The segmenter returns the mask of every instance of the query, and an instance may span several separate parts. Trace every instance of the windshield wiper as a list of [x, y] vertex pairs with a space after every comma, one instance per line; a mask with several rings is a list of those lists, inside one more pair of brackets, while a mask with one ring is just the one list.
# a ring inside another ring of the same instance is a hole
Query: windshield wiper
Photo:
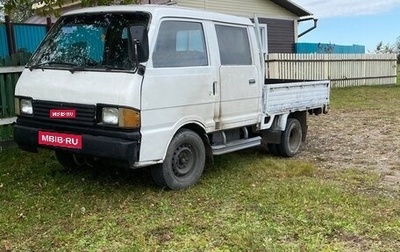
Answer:
[[125, 68], [116, 66], [108, 65], [101, 65], [98, 67], [105, 68], [106, 71], [117, 70], [126, 70]]
[[48, 62], [43, 62], [30, 66], [29, 69], [31, 71], [34, 69], [36, 69], [42, 66], [49, 65], [47, 66], [52, 65], [60, 65], [73, 66], [77, 66], [77, 64], [75, 63], [70, 62], [56, 61], [46, 61]]
[[86, 69], [86, 67], [84, 66], [75, 66], [70, 69], [69, 70], [71, 73], [72, 74], [76, 71], [82, 71]]
[[110, 65], [96, 65], [92, 66], [75, 66], [68, 70], [73, 74], [76, 71], [83, 71], [87, 69], [94, 69], [96, 70], [105, 69], [105, 71], [109, 72], [114, 70], [119, 71], [127, 71], [127, 69], [123, 67], [114, 66]]
[[30, 66], [29, 69], [31, 71], [34, 69], [40, 68], [42, 66], [58, 65], [63, 66], [72, 66], [72, 67], [68, 69], [72, 74], [76, 71], [82, 71], [88, 68], [102, 68], [106, 70], [106, 71], [119, 70], [127, 70], [126, 68], [117, 66], [109, 65], [97, 65], [89, 66], [91, 65], [85, 66], [81, 66], [77, 64], [72, 62], [54, 61], [49, 61], [45, 62], [42, 62], [35, 65]]

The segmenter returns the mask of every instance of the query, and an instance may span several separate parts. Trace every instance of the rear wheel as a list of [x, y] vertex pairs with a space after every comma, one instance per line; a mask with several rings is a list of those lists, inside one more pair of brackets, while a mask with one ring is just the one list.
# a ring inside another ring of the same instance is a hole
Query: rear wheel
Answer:
[[287, 157], [291, 157], [297, 154], [300, 149], [302, 142], [302, 128], [300, 123], [297, 119], [293, 118], [289, 118], [287, 122], [286, 128], [284, 132], [282, 132], [281, 138], [281, 142], [279, 145], [279, 151], [281, 155]]
[[151, 171], [153, 179], [158, 186], [162, 187], [166, 187], [173, 190], [185, 189], [197, 183], [201, 176], [205, 165], [206, 155], [204, 143], [198, 134], [188, 129], [183, 129], [178, 131], [172, 140], [168, 148], [166, 156], [163, 164], [153, 167]]

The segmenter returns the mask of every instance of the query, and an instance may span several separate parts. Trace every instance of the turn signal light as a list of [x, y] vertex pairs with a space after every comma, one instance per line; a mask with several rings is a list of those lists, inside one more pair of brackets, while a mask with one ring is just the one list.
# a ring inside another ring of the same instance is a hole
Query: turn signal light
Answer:
[[141, 121], [140, 112], [132, 109], [124, 108], [120, 108], [119, 111], [119, 125], [120, 127], [129, 128], [139, 128], [141, 124]]

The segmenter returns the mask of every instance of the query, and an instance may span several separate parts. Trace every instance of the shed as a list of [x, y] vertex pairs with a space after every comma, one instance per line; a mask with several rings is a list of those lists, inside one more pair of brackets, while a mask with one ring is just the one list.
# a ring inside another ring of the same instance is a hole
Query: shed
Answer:
[[[241, 0], [201, 0], [141, 0], [141, 4], [174, 4], [178, 6], [202, 9], [252, 18], [256, 15], [259, 19], [261, 25], [264, 42], [265, 52], [270, 53], [294, 53], [294, 45], [297, 41], [298, 33], [298, 21], [303, 17], [310, 16], [313, 14], [289, 0], [249, 0], [245, 1]], [[62, 6], [61, 13], [80, 8], [80, 1], [73, 1]], [[46, 19], [35, 16], [26, 21], [26, 23], [46, 23]], [[37, 9], [44, 6], [36, 6]], [[56, 19], [52, 18], [52, 21]]]

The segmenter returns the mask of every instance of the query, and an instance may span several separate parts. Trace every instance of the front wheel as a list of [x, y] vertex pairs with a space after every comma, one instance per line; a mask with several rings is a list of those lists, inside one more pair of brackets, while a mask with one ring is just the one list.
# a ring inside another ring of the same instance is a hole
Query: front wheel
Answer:
[[166, 187], [173, 190], [185, 189], [192, 186], [197, 183], [203, 173], [206, 157], [205, 146], [202, 140], [198, 134], [188, 129], [183, 129], [178, 131], [172, 140], [168, 148], [166, 156], [163, 164], [152, 167], [151, 174], [156, 184], [161, 187]]
[[302, 130], [300, 122], [297, 119], [293, 118], [289, 118], [287, 122], [286, 128], [284, 132], [282, 132], [281, 138], [281, 142], [279, 145], [279, 151], [282, 156], [287, 157], [291, 157], [297, 154], [300, 149], [302, 142]]

